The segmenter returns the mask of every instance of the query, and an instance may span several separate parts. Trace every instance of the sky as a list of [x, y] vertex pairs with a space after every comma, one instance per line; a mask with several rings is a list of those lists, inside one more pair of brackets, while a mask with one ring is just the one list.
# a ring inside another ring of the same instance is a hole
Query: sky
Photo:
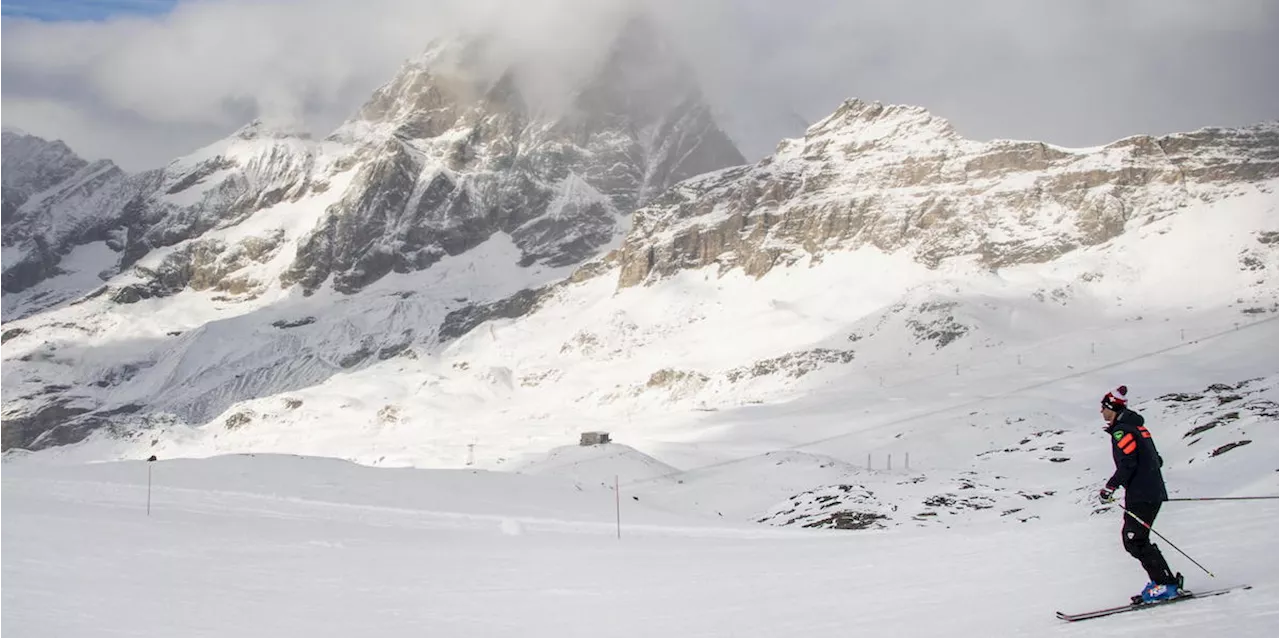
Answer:
[[348, 117], [405, 61], [423, 50], [433, 37], [481, 27], [496, 30], [526, 57], [578, 63], [599, 52], [622, 7], [646, 3], [697, 72], [724, 127], [752, 161], [769, 154], [781, 138], [795, 136], [850, 97], [927, 107], [971, 139], [1035, 139], [1068, 146], [1093, 146], [1134, 134], [1156, 134], [1276, 120], [1278, 107], [1277, 6], [1270, 0], [1146, 0], [1057, 3], [1011, 0], [866, 2], [861, 0], [708, 0], [692, 3], [675, 0], [368, 0], [360, 2], [333, 0], [20, 0], [3, 3], [1, 76], [3, 125], [64, 141], [87, 159], [111, 158], [130, 171], [155, 167], [228, 134], [257, 116], [289, 120], [323, 136]]
[[0, 7], [0, 13], [6, 18], [25, 18], [47, 22], [104, 20], [123, 15], [163, 15], [173, 8], [177, 0], [9, 0]]

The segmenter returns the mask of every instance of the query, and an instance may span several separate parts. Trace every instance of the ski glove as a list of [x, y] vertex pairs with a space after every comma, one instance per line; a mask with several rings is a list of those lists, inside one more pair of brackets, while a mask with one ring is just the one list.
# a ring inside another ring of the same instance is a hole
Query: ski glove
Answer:
[[1114, 500], [1114, 489], [1108, 487], [1104, 487], [1099, 490], [1098, 495], [1102, 504], [1111, 504]]

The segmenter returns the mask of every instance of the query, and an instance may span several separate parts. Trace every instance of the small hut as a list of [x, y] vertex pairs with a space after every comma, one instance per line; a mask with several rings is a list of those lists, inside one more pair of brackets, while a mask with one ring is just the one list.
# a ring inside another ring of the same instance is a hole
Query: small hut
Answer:
[[580, 441], [580, 446], [589, 446], [593, 445], [606, 444], [610, 443], [610, 437], [609, 433], [600, 431], [582, 432], [581, 434]]

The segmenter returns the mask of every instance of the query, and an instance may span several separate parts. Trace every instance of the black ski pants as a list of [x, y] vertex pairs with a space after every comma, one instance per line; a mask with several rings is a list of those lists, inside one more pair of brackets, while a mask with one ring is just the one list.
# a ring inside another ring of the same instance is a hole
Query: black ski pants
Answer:
[[1123, 546], [1130, 555], [1139, 560], [1152, 582], [1159, 584], [1173, 585], [1177, 583], [1177, 579], [1157, 546], [1150, 542], [1150, 531], [1148, 526], [1152, 526], [1161, 507], [1161, 502], [1126, 503], [1126, 509], [1147, 524], [1145, 526], [1132, 516], [1125, 514], [1122, 532]]

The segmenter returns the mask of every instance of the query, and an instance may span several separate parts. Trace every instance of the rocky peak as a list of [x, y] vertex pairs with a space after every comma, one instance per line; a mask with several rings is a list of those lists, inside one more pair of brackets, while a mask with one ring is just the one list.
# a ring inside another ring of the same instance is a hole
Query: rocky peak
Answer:
[[0, 133], [0, 182], [6, 187], [28, 186], [37, 190], [43, 190], [68, 177], [88, 163], [60, 140], [48, 140], [14, 129], [8, 129]]
[[882, 151], [893, 150], [917, 153], [929, 149], [937, 149], [959, 143], [962, 139], [947, 120], [934, 115], [922, 107], [905, 105], [888, 105], [853, 98], [845, 101], [835, 112], [808, 128], [802, 139], [786, 140], [779, 145], [777, 159], [815, 155], [833, 148], [850, 155], [874, 150]]
[[109, 160], [89, 162], [79, 157], [61, 141], [52, 141], [7, 128], [3, 133], [0, 174], [3, 180], [3, 215], [0, 224], [5, 255], [0, 285], [6, 294], [23, 291], [44, 279], [58, 273], [57, 264], [71, 246], [103, 239], [116, 203], [112, 196], [126, 177], [123, 172]]
[[[100, 215], [106, 228], [116, 228], [109, 246], [120, 253], [111, 273], [127, 270], [152, 251], [195, 239], [209, 231], [236, 225], [261, 210], [286, 201], [296, 201], [316, 189], [323, 189], [325, 175], [316, 168], [319, 148], [309, 135], [295, 126], [257, 119], [222, 139], [169, 163], [166, 167], [134, 175], [119, 186]], [[181, 290], [196, 273], [190, 264], [167, 261], [173, 268], [137, 273], [164, 282], [162, 287], [153, 282], [141, 284], [147, 295], [119, 294], [119, 299], [133, 299]], [[205, 262], [218, 257], [205, 254]], [[178, 254], [194, 254], [189, 249]]]
[[506, 60], [494, 41], [484, 38], [439, 42], [407, 64], [334, 137], [364, 149], [351, 187], [298, 249], [297, 259], [281, 279], [287, 285], [300, 282], [308, 291], [328, 280], [341, 292], [352, 293], [388, 273], [426, 269], [443, 257], [471, 250], [499, 231], [509, 235], [523, 254], [520, 265], [568, 266], [590, 257], [618, 236], [619, 222], [639, 204], [682, 178], [745, 161], [729, 139], [718, 129], [691, 72], [646, 20], [628, 21], [595, 71], [571, 93], [568, 108], [529, 107], [534, 62]]
[[747, 161], [717, 124], [692, 71], [654, 24], [640, 13], [625, 21], [604, 59], [576, 95], [571, 107], [551, 128], [551, 140], [586, 151], [571, 156], [569, 167], [607, 195], [619, 210], [628, 211], [644, 204], [675, 182], [700, 174]]
[[[63, 272], [57, 267], [63, 256], [76, 246], [92, 242], [108, 240], [112, 230], [118, 228], [119, 211], [132, 192], [129, 177], [109, 159], [84, 164], [64, 178], [22, 199], [22, 205], [11, 207], [7, 188], [2, 242], [6, 248], [4, 268], [0, 283], [5, 294], [22, 292], [47, 278]], [[67, 288], [53, 295], [45, 295], [45, 305], [60, 302], [77, 291]], [[72, 160], [62, 166], [76, 166], [81, 162]]]
[[203, 165], [243, 165], [265, 156], [304, 155], [315, 152], [315, 143], [300, 123], [256, 118], [229, 135], [170, 162], [162, 171], [168, 176], [180, 178], [186, 173]]
[[60, 140], [49, 141], [15, 129], [6, 129], [0, 135], [0, 184], [3, 194], [2, 213], [3, 217], [0, 223], [7, 225], [16, 219], [17, 210], [33, 195], [50, 188], [68, 179], [88, 164]]
[[289, 121], [276, 121], [268, 122], [261, 118], [256, 118], [233, 133], [230, 137], [241, 140], [247, 140], [296, 139], [305, 140], [311, 139], [311, 134], [299, 122]]
[[485, 37], [437, 40], [419, 56], [404, 63], [390, 81], [378, 88], [356, 114], [335, 133], [335, 138], [347, 141], [358, 139], [360, 132], [370, 128], [387, 130], [395, 135], [411, 139], [426, 139], [438, 136], [458, 124], [459, 117], [485, 96], [492, 78], [489, 43]]

